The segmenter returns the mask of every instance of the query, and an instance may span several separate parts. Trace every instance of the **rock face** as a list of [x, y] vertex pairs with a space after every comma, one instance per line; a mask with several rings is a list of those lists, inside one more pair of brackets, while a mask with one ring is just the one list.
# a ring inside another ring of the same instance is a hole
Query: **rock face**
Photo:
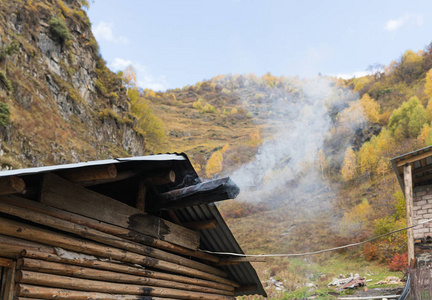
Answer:
[[91, 32], [90, 23], [86, 14], [80, 7], [80, 1], [42, 0], [34, 1], [1, 0], [0, 5], [0, 71], [11, 84], [12, 90], [4, 86], [0, 86], [0, 102], [6, 103], [10, 112], [10, 124], [0, 124], [0, 168], [4, 169], [66, 163], [98, 159], [141, 155], [145, 153], [144, 137], [135, 131], [135, 119], [130, 110], [130, 105], [121, 78], [109, 70], [98, 52], [98, 46]]

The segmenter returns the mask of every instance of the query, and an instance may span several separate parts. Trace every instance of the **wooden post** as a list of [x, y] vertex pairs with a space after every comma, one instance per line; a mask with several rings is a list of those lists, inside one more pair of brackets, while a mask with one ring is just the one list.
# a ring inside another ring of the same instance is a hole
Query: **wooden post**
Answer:
[[136, 203], [136, 208], [143, 212], [145, 212], [145, 204], [147, 188], [146, 185], [145, 186], [143, 182], [140, 182], [139, 185], [137, 198]]
[[[403, 167], [404, 173], [405, 196], [406, 201], [407, 221], [407, 226], [409, 227], [413, 225], [413, 196], [412, 173], [412, 169], [411, 164], [407, 164]], [[407, 229], [408, 256], [408, 263], [414, 258], [414, 243], [413, 228]]]

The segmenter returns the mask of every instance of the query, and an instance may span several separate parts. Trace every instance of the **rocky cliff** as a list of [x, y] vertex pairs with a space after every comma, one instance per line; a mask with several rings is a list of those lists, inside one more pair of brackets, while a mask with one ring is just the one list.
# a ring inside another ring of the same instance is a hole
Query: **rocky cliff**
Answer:
[[144, 154], [145, 150], [144, 138], [135, 131], [135, 118], [130, 111], [130, 104], [120, 76], [111, 72], [99, 54], [97, 42], [92, 34], [90, 23], [85, 11], [81, 7], [83, 0], [1, 0], [0, 8], [0, 165], [2, 169], [47, 165]]

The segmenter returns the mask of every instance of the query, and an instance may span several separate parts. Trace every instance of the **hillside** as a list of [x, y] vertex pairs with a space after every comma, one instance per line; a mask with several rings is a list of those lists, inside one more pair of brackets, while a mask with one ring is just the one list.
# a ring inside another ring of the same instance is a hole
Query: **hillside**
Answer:
[[[139, 88], [132, 68], [116, 74], [108, 69], [98, 50], [98, 45], [91, 31], [91, 23], [82, 7], [89, 4], [83, 0], [5, 0], [0, 2], [0, 168], [6, 169], [56, 164], [164, 152], [186, 152], [199, 174], [204, 180], [229, 175], [243, 190], [237, 200], [217, 204], [246, 253], [286, 253], [311, 251], [365, 240], [405, 226], [404, 198], [388, 161], [393, 157], [432, 144], [432, 46], [417, 52], [409, 50], [388, 66], [374, 66], [372, 75], [346, 80], [323, 76], [307, 79], [248, 74], [222, 75], [182, 88], [160, 92]], [[327, 277], [318, 284], [328, 293], [325, 287], [331, 276], [346, 271], [328, 267], [328, 263], [377, 272], [400, 276], [397, 272], [389, 273], [388, 267], [392, 260], [405, 252], [405, 235], [402, 233], [361, 247], [301, 260], [275, 260], [257, 267], [263, 282], [275, 278], [287, 282], [285, 293], [270, 285], [269, 294], [280, 298], [290, 299], [315, 295], [304, 284], [319, 281], [318, 277], [325, 273]]]
[[130, 104], [120, 77], [110, 71], [100, 56], [97, 43], [92, 34], [88, 17], [81, 7], [86, 1], [56, 1], [6, 0], [0, 2], [0, 100], [1, 108], [0, 128], [1, 136], [0, 153], [0, 165], [2, 169], [47, 165], [133, 155], [145, 154], [145, 145], [143, 136], [137, 133], [134, 126], [135, 118], [130, 111]]

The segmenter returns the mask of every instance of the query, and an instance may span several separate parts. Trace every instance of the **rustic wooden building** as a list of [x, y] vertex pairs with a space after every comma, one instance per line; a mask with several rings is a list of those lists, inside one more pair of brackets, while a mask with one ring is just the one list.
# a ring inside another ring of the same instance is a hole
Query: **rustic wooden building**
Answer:
[[200, 250], [237, 253], [243, 253], [213, 202], [235, 198], [240, 190], [228, 177], [202, 183], [185, 154], [166, 154], [45, 167], [6, 171], [0, 172], [0, 269], [1, 299], [140, 299], [233, 299], [238, 295], [256, 294], [267, 296], [253, 267], [245, 259], [216, 256]]
[[[401, 187], [405, 194], [407, 210], [407, 226], [417, 225], [421, 222], [432, 219], [432, 146], [431, 146], [409, 153], [402, 155], [391, 160], [394, 171], [395, 171]], [[415, 258], [418, 263], [432, 263], [432, 223], [427, 223], [413, 228], [407, 231], [408, 241], [408, 260]]]

